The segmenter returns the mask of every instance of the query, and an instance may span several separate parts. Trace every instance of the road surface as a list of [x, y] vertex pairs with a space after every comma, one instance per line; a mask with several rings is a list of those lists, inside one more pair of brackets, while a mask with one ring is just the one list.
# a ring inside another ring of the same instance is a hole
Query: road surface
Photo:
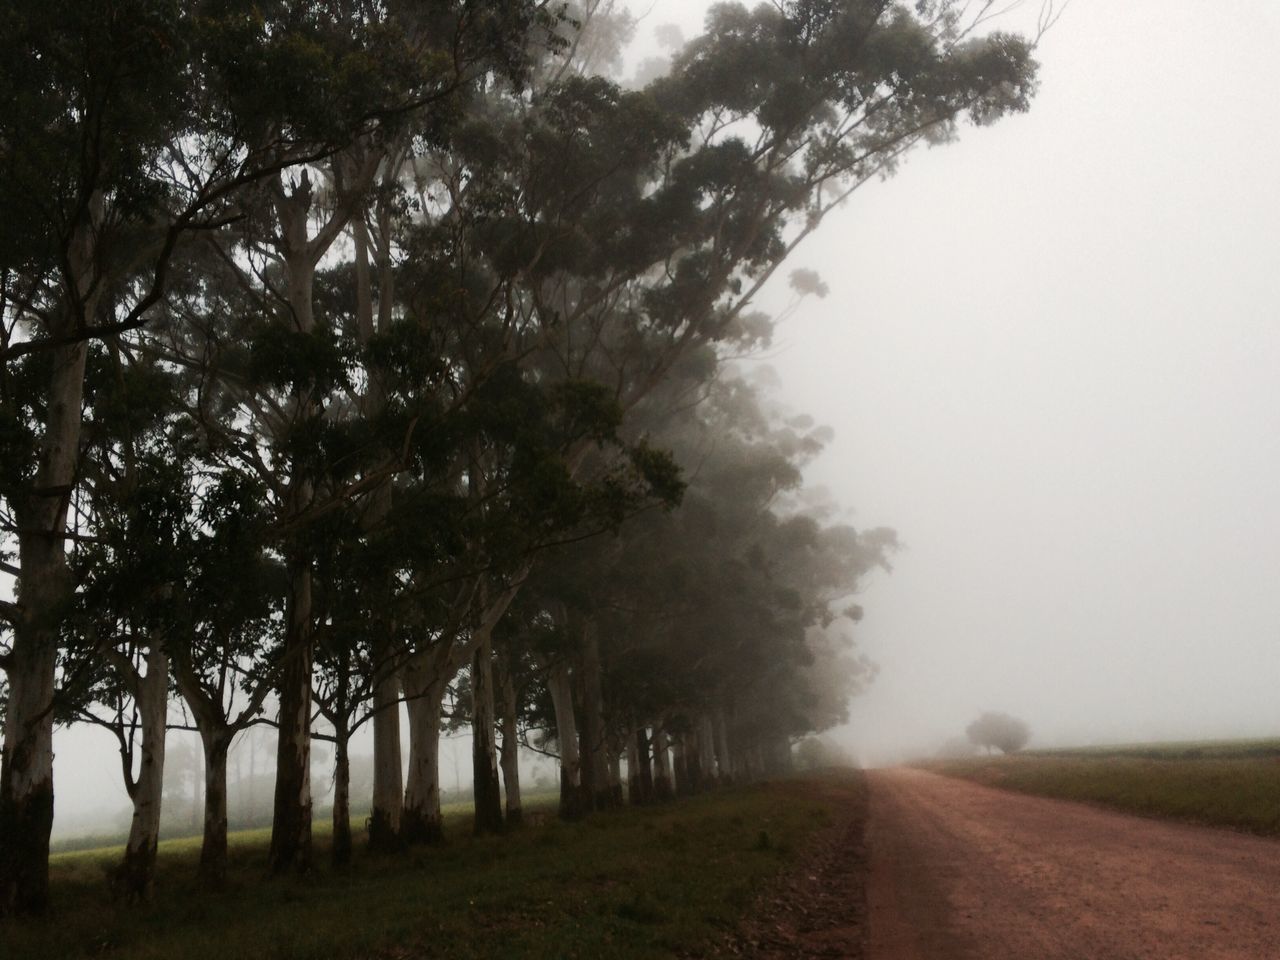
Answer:
[[1149, 820], [1078, 804], [1001, 791], [916, 770], [891, 770], [870, 774], [868, 911], [868, 960], [1269, 960], [1280, 957], [1280, 842], [1221, 830]]

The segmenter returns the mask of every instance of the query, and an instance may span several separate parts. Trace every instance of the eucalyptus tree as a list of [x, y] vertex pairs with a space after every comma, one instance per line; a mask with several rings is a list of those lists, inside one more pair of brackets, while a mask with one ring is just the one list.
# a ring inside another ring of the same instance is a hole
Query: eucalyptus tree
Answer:
[[[493, 635], [537, 557], [555, 543], [581, 539], [614, 527], [646, 503], [675, 503], [683, 489], [668, 458], [642, 444], [625, 444], [616, 432], [622, 416], [610, 397], [593, 384], [557, 381], [547, 384], [513, 370], [513, 377], [494, 377], [469, 408], [478, 423], [476, 454], [468, 462], [468, 492], [476, 501], [474, 533], [468, 538], [481, 566], [476, 585], [476, 620], [465, 641], [471, 660], [470, 685], [476, 791], [476, 830], [484, 832], [502, 829], [499, 785], [493, 674]], [[585, 442], [593, 450], [592, 462], [584, 470], [580, 449]], [[503, 591], [498, 603], [490, 599], [499, 589]]]
[[[706, 32], [675, 57], [671, 72], [639, 93], [625, 93], [601, 78], [557, 75], [523, 119], [526, 139], [507, 138], [510, 161], [503, 164], [516, 199], [503, 232], [515, 250], [535, 250], [538, 258], [521, 275], [524, 299], [550, 332], [538, 361], [545, 376], [600, 380], [629, 411], [668, 377], [683, 359], [712, 344], [751, 340], [751, 299], [832, 208], [867, 181], [890, 170], [912, 146], [949, 138], [964, 115], [980, 123], [1026, 107], [1034, 84], [1030, 43], [1000, 33], [979, 36], [960, 5], [807, 0], [755, 8], [721, 3], [709, 13]], [[582, 645], [578, 672], [588, 753], [580, 772], [590, 781], [605, 782], [597, 628], [587, 621], [574, 630]], [[574, 212], [573, 229], [562, 228], [564, 209]], [[551, 147], [554, 165], [538, 162]]]
[[[23, 2], [8, 4], [0, 18], [5, 43], [0, 90], [8, 107], [0, 124], [1, 207], [8, 225], [0, 255], [4, 371], [0, 386], [6, 441], [4, 500], [6, 535], [16, 546], [16, 563], [5, 562], [18, 596], [2, 610], [10, 641], [2, 662], [8, 678], [4, 765], [0, 781], [0, 911], [42, 912], [47, 903], [47, 851], [52, 812], [51, 718], [60, 614], [73, 590], [66, 561], [68, 501], [75, 485], [85, 358], [88, 341], [127, 333], [147, 323], [164, 295], [170, 261], [187, 237], [239, 219], [245, 190], [288, 169], [331, 156], [396, 113], [445, 100], [459, 86], [458, 67], [470, 69], [478, 46], [507, 69], [520, 69], [533, 21], [548, 16], [541, 3], [512, 0], [472, 12], [469, 4], [436, 2], [400, 11], [418, 19], [459, 57], [432, 57], [397, 33], [363, 21], [368, 5], [319, 3]], [[409, 96], [387, 97], [386, 74], [419, 79]], [[430, 76], [402, 68], [424, 62], [434, 66]], [[460, 28], [477, 42], [452, 45]]]
[[[673, 75], [642, 94], [625, 94], [608, 82], [572, 71], [548, 70], [533, 97], [512, 86], [494, 85], [447, 147], [412, 161], [414, 176], [448, 199], [419, 229], [415, 251], [434, 246], [442, 285], [417, 307], [447, 317], [457, 314], [455, 290], [470, 303], [451, 360], [464, 394], [510, 362], [531, 365], [540, 381], [601, 379], [626, 410], [663, 380], [684, 355], [714, 341], [750, 332], [746, 304], [799, 238], [822, 218], [833, 184], [847, 190], [887, 167], [909, 145], [947, 130], [963, 110], [982, 120], [1025, 104], [1032, 66], [1025, 46], [1004, 37], [963, 45], [959, 21], [939, 15], [927, 23], [891, 6], [790, 4], [770, 14], [726, 7], [713, 16], [707, 40], [681, 56]], [[488, 613], [453, 627], [456, 639], [484, 650], [488, 630], [475, 628], [499, 615], [521, 575], [486, 583], [487, 574], [463, 585], [456, 597]], [[501, 469], [502, 452], [489, 441], [457, 454], [450, 483], [488, 517], [487, 473]], [[585, 625], [582, 667], [593, 778], [601, 781], [601, 694], [590, 625]], [[479, 720], [476, 763], [487, 786], [476, 794], [492, 813], [496, 796], [490, 719]], [[441, 694], [453, 639], [430, 645], [441, 660], [422, 673], [420, 660], [403, 674]], [[749, 98], [725, 85], [726, 67], [746, 49], [757, 76]], [[487, 655], [473, 658], [478, 711], [487, 714]], [[905, 72], [885, 54], [896, 49], [913, 55], [914, 83], [897, 78]], [[473, 540], [473, 568], [488, 569], [492, 537]], [[798, 91], [790, 78], [798, 66], [815, 68]], [[568, 462], [587, 463], [587, 444]], [[753, 145], [737, 134], [743, 127], [757, 136]]]
[[212, 470], [197, 458], [201, 474], [188, 518], [189, 532], [184, 544], [186, 580], [175, 594], [180, 630], [170, 648], [170, 664], [175, 686], [200, 738], [203, 754], [204, 788], [203, 830], [199, 869], [205, 887], [218, 888], [225, 882], [228, 859], [228, 756], [234, 740], [265, 721], [264, 708], [272, 693], [277, 665], [271, 654], [280, 648], [284, 591], [282, 566], [264, 549], [269, 521], [261, 487], [240, 474]]
[[[368, 241], [364, 215], [379, 175], [403, 161], [404, 136], [443, 140], [462, 102], [494, 74], [518, 76], [532, 30], [544, 16], [539, 3], [504, 3], [473, 12], [470, 4], [438, 2], [424, 5], [325, 4], [305, 11], [284, 3], [263, 11], [262, 30], [294, 54], [293, 73], [258, 78], [281, 80], [257, 98], [236, 100], [237, 119], [246, 125], [288, 128], [296, 138], [335, 145], [320, 159], [283, 169], [242, 200], [242, 218], [209, 239], [226, 267], [224, 283], [237, 283], [254, 292], [256, 310], [249, 316], [195, 319], [180, 343], [168, 345], [188, 363], [201, 363], [216, 384], [216, 416], [202, 396], [196, 414], [224, 458], [224, 467], [251, 473], [270, 495], [275, 514], [274, 549], [287, 573], [285, 632], [276, 684], [280, 718], [271, 862], [274, 870], [309, 867], [311, 834], [309, 764], [312, 659], [317, 620], [313, 523], [372, 495], [404, 467], [403, 458], [389, 453], [379, 461], [354, 449], [358, 418], [345, 403], [359, 371], [341, 317], [317, 303], [317, 279], [334, 258], [347, 259], [346, 235], [363, 251]], [[358, 277], [357, 344], [366, 347], [370, 336], [365, 280]], [[305, 73], [307, 85], [332, 91], [336, 105], [293, 96]], [[233, 334], [247, 340], [250, 350], [243, 366], [218, 337]], [[412, 429], [386, 449], [399, 451]], [[359, 255], [355, 269], [364, 271], [368, 261]], [[354, 113], [366, 119], [358, 126], [349, 122]]]
[[235, 475], [208, 471], [199, 439], [180, 412], [185, 373], [115, 340], [90, 346], [80, 484], [73, 502], [81, 543], [71, 560], [77, 584], [76, 604], [64, 624], [64, 662], [58, 712], [107, 726], [120, 742], [125, 785], [136, 810], [119, 885], [131, 895], [148, 897], [153, 880], [168, 708], [173, 688], [188, 709], [205, 749], [204, 836], [200, 865], [202, 879], [217, 885], [225, 874], [227, 817], [226, 757], [234, 736], [256, 720], [271, 686], [260, 655], [271, 644], [276, 578], [262, 553], [261, 514], [255, 489], [237, 489]]
[[[487, 636], [509, 602], [530, 553], [601, 510], [625, 485], [611, 466], [575, 485], [571, 473], [551, 484], [567, 452], [581, 460], [580, 447], [608, 442], [598, 421], [614, 404], [608, 396], [568, 377], [549, 381], [523, 361], [552, 335], [554, 320], [532, 308], [522, 279], [569, 255], [563, 240], [588, 225], [572, 179], [566, 179], [560, 149], [577, 137], [587, 113], [609, 120], [614, 143], [601, 157], [597, 178], [618, 166], [614, 179], [626, 183], [671, 133], [650, 125], [629, 131], [591, 83], [575, 79], [532, 105], [518, 86], [495, 84], [447, 144], [409, 160], [416, 211], [405, 218], [404, 259], [397, 280], [406, 318], [432, 334], [419, 340], [446, 372], [434, 386], [438, 400], [435, 434], [455, 438], [452, 451], [440, 446], [415, 480], [445, 503], [460, 504], [464, 522], [471, 525], [466, 549], [432, 569], [412, 570], [405, 581], [417, 594], [443, 578], [453, 584], [452, 597], [441, 597], [436, 608], [456, 612], [447, 630], [430, 631], [403, 663], [401, 674], [413, 724], [417, 704], [439, 699], [460, 655], [472, 663], [480, 714], [477, 765], [486, 772], [479, 792], [486, 828], [496, 827], [496, 773], [489, 677], [491, 657]], [[627, 470], [652, 470], [659, 460], [636, 449]], [[425, 728], [409, 750], [415, 754], [434, 734]], [[405, 791], [415, 807], [423, 793], [411, 782]], [[538, 209], [533, 221], [521, 216], [528, 203]], [[410, 774], [432, 765], [412, 758]], [[570, 433], [574, 450], [561, 449]], [[526, 170], [542, 184], [521, 179]]]
[[[179, 4], [128, 3], [121, 5], [22, 2], [7, 5], [0, 17], [5, 42], [0, 94], [7, 106], [0, 123], [0, 211], [7, 225], [0, 246], [0, 410], [4, 441], [0, 482], [6, 550], [4, 572], [14, 579], [15, 602], [2, 605], [7, 648], [0, 660], [8, 679], [0, 789], [0, 914], [44, 912], [48, 897], [48, 839], [53, 817], [52, 728], [60, 623], [75, 588], [66, 559], [68, 513], [76, 478], [87, 341], [138, 321], [158, 295], [167, 256], [181, 227], [200, 220], [211, 202], [210, 177], [171, 180], [167, 162], [170, 139], [190, 128], [190, 22]], [[106, 292], [123, 288], [127, 296], [107, 299]]]
[[[759, 774], [767, 757], [785, 757], [790, 737], [833, 724], [866, 672], [868, 664], [849, 653], [838, 625], [858, 613], [848, 599], [868, 571], [885, 562], [894, 542], [891, 531], [859, 531], [806, 516], [789, 492], [798, 489], [801, 468], [820, 450], [826, 433], [804, 418], [780, 418], [761, 397], [759, 387], [728, 371], [693, 398], [674, 381], [635, 411], [655, 442], [670, 446], [690, 483], [679, 510], [638, 517], [623, 526], [617, 545], [594, 553], [579, 551], [557, 563], [561, 594], [595, 624], [602, 682], [600, 705], [605, 764], [613, 761], [626, 742], [634, 799], [696, 789], [721, 779]], [[578, 802], [608, 806], [613, 777], [601, 773], [602, 762], [584, 757], [582, 765], [593, 793]], [[583, 693], [592, 664], [578, 660]], [[668, 767], [667, 744], [675, 746], [674, 770]], [[584, 725], [592, 704], [580, 696]], [[581, 753], [595, 749], [587, 737]]]
[[166, 373], [153, 365], [131, 363], [114, 340], [89, 346], [80, 465], [81, 481], [72, 499], [76, 530], [82, 541], [70, 564], [77, 587], [73, 608], [62, 620], [62, 683], [57, 700], [59, 716], [91, 721], [109, 730], [118, 742], [125, 788], [134, 808], [117, 887], [130, 898], [151, 898], [160, 821], [170, 681], [169, 660], [182, 628], [172, 614], [174, 594], [184, 586], [186, 525], [193, 483], [186, 458], [175, 454], [172, 393]]
[[504, 803], [505, 824], [508, 828], [517, 827], [523, 822], [523, 812], [519, 752], [528, 734], [528, 719], [538, 688], [538, 673], [533, 656], [533, 647], [537, 640], [539, 628], [543, 625], [537, 611], [530, 607], [531, 593], [523, 590], [518, 598], [520, 609], [509, 612], [495, 632], [494, 685], [496, 704], [496, 725], [501, 736], [500, 757]]

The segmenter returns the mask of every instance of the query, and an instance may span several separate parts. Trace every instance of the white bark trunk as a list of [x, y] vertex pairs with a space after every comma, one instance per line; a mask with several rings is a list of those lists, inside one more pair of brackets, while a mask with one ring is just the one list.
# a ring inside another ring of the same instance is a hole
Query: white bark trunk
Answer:
[[401, 824], [402, 839], [408, 843], [436, 843], [443, 839], [439, 779], [439, 744], [442, 701], [449, 678], [440, 674], [429, 660], [407, 665], [402, 676], [409, 717], [409, 765]]
[[591, 618], [581, 620], [581, 651], [583, 711], [582, 779], [590, 786], [591, 795], [585, 799], [596, 809], [606, 809], [612, 805], [613, 797], [610, 785], [609, 752], [604, 721], [601, 667], [597, 626]]
[[140, 759], [131, 792], [133, 812], [125, 853], [122, 878], [128, 895], [132, 899], [150, 900], [154, 891], [155, 864], [160, 823], [165, 751], [168, 690], [168, 658], [159, 643], [155, 642], [146, 657], [146, 674], [136, 678], [134, 693], [140, 719]]
[[376, 850], [389, 850], [398, 846], [401, 828], [404, 791], [400, 718], [400, 680], [398, 676], [389, 675], [376, 685], [374, 699], [375, 715], [373, 721], [373, 793], [370, 823], [370, 846]]
[[505, 798], [505, 813], [508, 826], [517, 826], [522, 820], [522, 807], [519, 762], [518, 716], [518, 701], [515, 681], [509, 668], [499, 659], [498, 684], [500, 696], [499, 725], [502, 738], [500, 758]]
[[626, 737], [628, 801], [631, 805], [638, 805], [643, 802], [643, 792], [641, 782], [640, 761], [637, 738], [637, 732], [633, 726]]
[[723, 709], [717, 708], [714, 714], [713, 723], [714, 742], [717, 773], [722, 781], [729, 782], [733, 780], [735, 774], [728, 742], [727, 725]]
[[471, 669], [473, 754], [473, 772], [474, 834], [500, 833], [503, 826], [502, 800], [499, 773], [493, 681], [493, 659], [491, 631], [482, 625], [478, 633]]
[[652, 739], [653, 761], [654, 796], [656, 800], [663, 801], [668, 800], [674, 795], [674, 788], [669, 750], [668, 737], [664, 728], [660, 724], [655, 726]]
[[711, 717], [704, 714], [697, 726], [697, 735], [700, 772], [705, 781], [714, 784], [720, 779], [720, 772], [717, 768], [714, 731]]
[[568, 664], [561, 661], [548, 672], [547, 685], [553, 702], [560, 753], [560, 775], [561, 783], [560, 816], [571, 819], [583, 815], [577, 726], [573, 708], [572, 685]]
[[[76, 476], [82, 421], [83, 387], [87, 348], [84, 342], [50, 349], [47, 403], [34, 485], [12, 504], [19, 525], [18, 546], [20, 569], [15, 592], [20, 614], [13, 628], [4, 729], [4, 748], [0, 758], [0, 916], [17, 913], [40, 914], [47, 910], [49, 837], [53, 819], [53, 702], [60, 622], [73, 586], [66, 561], [64, 540], [71, 496]], [[53, 337], [69, 335], [94, 320], [102, 286], [95, 283], [96, 221], [101, 216], [102, 198], [96, 194], [90, 205], [89, 221], [80, 225], [68, 250], [72, 287], [47, 331]]]

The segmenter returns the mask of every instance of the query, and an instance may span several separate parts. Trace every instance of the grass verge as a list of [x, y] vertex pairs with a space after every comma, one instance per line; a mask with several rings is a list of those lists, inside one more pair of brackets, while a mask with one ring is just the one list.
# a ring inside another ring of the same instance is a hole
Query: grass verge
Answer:
[[[932, 771], [998, 787], [1051, 797], [1096, 803], [1139, 815], [1175, 819], [1199, 824], [1222, 826], [1268, 836], [1280, 836], [1280, 759], [1275, 754], [1240, 751], [1205, 759], [1204, 755], [1137, 747], [1101, 753], [1065, 751], [1035, 755], [935, 762], [926, 766]], [[1183, 759], [1165, 759], [1169, 756], [1187, 756]]]
[[1280, 739], [1272, 738], [1253, 739], [1186, 741], [1159, 743], [1140, 743], [1035, 751], [1030, 751], [1022, 755], [1054, 758], [1075, 757], [1092, 759], [1117, 758], [1165, 760], [1221, 759], [1251, 759], [1280, 758]]
[[[788, 781], [720, 791], [659, 808], [619, 810], [570, 825], [553, 820], [497, 838], [464, 838], [470, 821], [458, 814], [447, 823], [453, 838], [446, 846], [385, 858], [362, 856], [345, 872], [322, 867], [306, 878], [266, 879], [266, 834], [260, 830], [234, 836], [231, 846], [231, 882], [224, 892], [206, 895], [193, 882], [199, 842], [175, 841], [162, 845], [155, 903], [140, 908], [112, 901], [105, 882], [106, 869], [118, 862], [117, 849], [62, 854], [50, 861], [55, 907], [49, 920], [0, 923], [0, 955], [8, 960], [85, 957], [191, 960], [233, 957], [296, 960], [355, 958], [651, 958], [693, 951], [732, 928], [762, 882], [784, 869], [815, 830], [831, 822], [840, 793], [807, 781]], [[317, 837], [317, 860], [325, 863], [327, 838]]]

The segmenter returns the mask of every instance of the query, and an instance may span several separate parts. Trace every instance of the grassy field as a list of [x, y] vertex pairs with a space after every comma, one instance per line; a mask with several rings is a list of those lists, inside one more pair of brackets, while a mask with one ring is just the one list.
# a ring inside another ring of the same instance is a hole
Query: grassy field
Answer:
[[942, 761], [927, 764], [931, 770], [994, 786], [1053, 797], [1097, 803], [1133, 813], [1233, 828], [1263, 835], [1280, 836], [1280, 740], [1257, 740], [1194, 743], [1142, 744], [1072, 750], [1043, 751], [1016, 756]]
[[1023, 755], [1042, 757], [1119, 758], [1163, 760], [1280, 758], [1280, 738], [1191, 741], [1160, 743], [1139, 743], [1037, 751], [1030, 751]]
[[[207, 896], [194, 884], [198, 839], [162, 843], [156, 902], [140, 909], [112, 901], [105, 882], [106, 871], [118, 861], [118, 848], [59, 854], [50, 863], [56, 908], [48, 921], [0, 924], [0, 956], [8, 960], [86, 957], [178, 959], [267, 958], [274, 960], [361, 958], [664, 958], [720, 937], [744, 911], [762, 881], [784, 869], [812, 832], [831, 821], [834, 801], [802, 780], [720, 791], [660, 808], [617, 811], [571, 825], [548, 819], [502, 838], [467, 838], [468, 818], [460, 811], [448, 819], [449, 844], [390, 858], [363, 856], [344, 873], [323, 867], [307, 878], [265, 879], [266, 830], [232, 835], [232, 879], [226, 892]], [[327, 838], [318, 834], [319, 859], [325, 863]]]
[[[64, 837], [51, 843], [51, 863], [73, 862], [83, 854], [104, 861], [121, 858], [127, 833], [118, 835], [102, 834]], [[168, 838], [164, 832], [159, 847], [162, 854], [174, 854], [185, 851], [198, 855], [202, 839], [200, 832], [184, 830]], [[227, 839], [230, 847], [264, 845], [269, 844], [270, 826], [237, 827], [233, 825]], [[464, 831], [468, 828], [473, 807], [471, 801], [442, 802], [441, 811], [447, 822], [457, 830]], [[522, 793], [523, 808], [536, 818], [542, 813], [555, 810], [559, 796], [558, 791]], [[313, 835], [327, 844], [332, 832], [332, 813], [330, 807], [313, 813]], [[361, 836], [368, 815], [367, 811], [353, 812], [351, 819], [353, 837]]]

